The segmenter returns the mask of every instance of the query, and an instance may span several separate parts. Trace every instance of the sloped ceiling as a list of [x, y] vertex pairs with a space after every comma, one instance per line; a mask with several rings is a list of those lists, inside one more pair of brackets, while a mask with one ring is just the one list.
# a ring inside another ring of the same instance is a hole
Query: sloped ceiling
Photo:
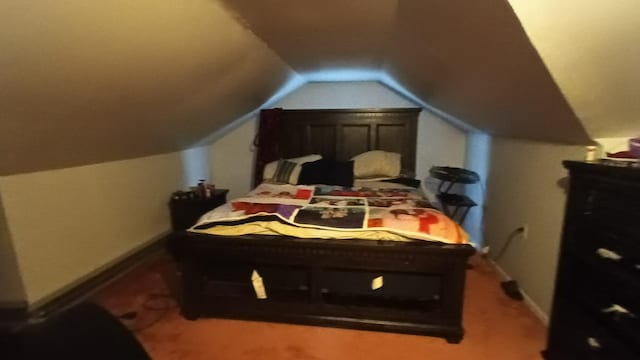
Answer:
[[636, 0], [618, 0], [611, 2], [592, 0], [557, 1], [552, 0], [509, 0], [522, 22], [528, 35], [570, 104], [589, 132], [595, 137], [627, 137], [640, 135], [640, 102], [637, 97], [640, 92], [640, 28], [638, 24], [640, 17], [640, 2]]
[[261, 41], [232, 18], [217, 2], [204, 0], [184, 1], [141, 0], [131, 1], [101, 1], [68, 0], [64, 1], [0, 1], [0, 175], [102, 162], [174, 151], [189, 147], [194, 142], [262, 104], [295, 73]]
[[397, 24], [393, 38], [388, 48], [388, 59], [385, 70], [414, 93], [434, 106], [470, 123], [477, 128], [493, 134], [536, 140], [570, 143], [584, 143], [588, 137], [581, 123], [570, 108], [528, 39], [508, 3], [504, 1], [479, 1], [457, 0], [438, 1], [400, 0], [397, 12]]
[[298, 72], [327, 69], [337, 66], [359, 68], [380, 67], [422, 100], [489, 133], [539, 140], [569, 143], [588, 143], [588, 137], [582, 125], [569, 106], [527, 37], [509, 4], [502, 0], [480, 1], [456, 0], [436, 1], [414, 0], [351, 1], [333, 0], [318, 2], [287, 0], [223, 0], [244, 21], [251, 30], [268, 44], [289, 64]]
[[[547, 44], [551, 31], [543, 28], [543, 19], [523, 0], [512, 0], [521, 18], [531, 17], [532, 31], [526, 31], [506, 0], [349, 0], [304, 1], [300, 0], [203, 0], [181, 1], [159, 0], [107, 0], [96, 2], [69, 0], [62, 2], [28, 1], [0, 1], [0, 175], [102, 162], [180, 150], [190, 146], [261, 105], [293, 78], [305, 78], [306, 74], [330, 69], [365, 69], [384, 72], [423, 101], [482, 130], [498, 135], [566, 143], [588, 143], [585, 125], [596, 136], [610, 135], [605, 120], [614, 96], [604, 96], [615, 81], [594, 83], [603, 87], [596, 92], [610, 101], [605, 106], [584, 91], [585, 80], [567, 75], [579, 53], [563, 59], [570, 51], [558, 52], [558, 41]], [[636, 104], [621, 107], [616, 114], [629, 120], [638, 112]], [[631, 86], [617, 92], [626, 101], [636, 94]], [[561, 12], [551, 18], [554, 32], [561, 28]], [[551, 0], [542, 0], [549, 13], [555, 13]], [[596, 65], [580, 67], [580, 74], [588, 74]], [[582, 124], [575, 113], [593, 122]], [[626, 17], [621, 30], [629, 26], [631, 19]], [[576, 31], [570, 41], [581, 39]]]
[[222, 0], [234, 14], [273, 49], [295, 70], [302, 73], [326, 69], [351, 68], [379, 69], [384, 62], [388, 43], [396, 22], [397, 0], [330, 0], [316, 1], [270, 0], [257, 1], [247, 0]]

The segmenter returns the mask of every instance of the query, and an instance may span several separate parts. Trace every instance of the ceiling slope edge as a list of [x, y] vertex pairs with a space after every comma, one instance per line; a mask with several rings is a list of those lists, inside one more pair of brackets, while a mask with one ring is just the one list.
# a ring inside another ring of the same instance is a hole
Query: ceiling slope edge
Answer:
[[530, 0], [509, 0], [510, 4], [553, 77], [590, 135], [595, 138], [610, 137], [627, 137], [640, 135], [640, 127], [637, 120], [640, 113], [640, 103], [637, 99], [637, 95], [640, 91], [640, 79], [637, 65], [640, 60], [640, 32], [636, 21], [640, 15], [640, 2], [632, 0], [622, 0], [611, 3], [592, 0], [576, 1]]
[[120, 2], [87, 3], [81, 0], [70, 0], [63, 4], [40, 2], [0, 2], [0, 43], [4, 51], [0, 54], [0, 106], [3, 110], [3, 119], [0, 123], [0, 176], [64, 168], [137, 158], [183, 150], [265, 102], [289, 80], [296, 77], [296, 73], [258, 38], [239, 24], [217, 2], [201, 1], [177, 3], [147, 0], [132, 3]]
[[490, 135], [564, 144], [591, 144], [592, 140], [527, 36], [512, 8], [503, 0], [490, 0], [479, 3], [460, 0], [441, 2], [426, 2], [418, 0], [399, 0], [398, 17], [396, 31], [387, 50], [388, 57], [383, 69], [412, 93], [426, 102], [453, 115]]

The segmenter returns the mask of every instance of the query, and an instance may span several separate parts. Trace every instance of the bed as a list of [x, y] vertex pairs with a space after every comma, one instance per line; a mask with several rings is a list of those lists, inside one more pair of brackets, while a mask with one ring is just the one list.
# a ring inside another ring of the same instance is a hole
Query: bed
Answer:
[[[463, 337], [462, 314], [467, 259], [475, 252], [472, 245], [420, 240], [398, 241], [364, 239], [304, 238], [287, 235], [215, 235], [187, 231], [173, 238], [171, 246], [181, 273], [182, 287], [181, 311], [184, 317], [192, 320], [204, 317], [215, 317], [280, 322], [426, 335], [444, 337], [449, 343], [459, 343]], [[382, 150], [402, 154], [402, 167], [405, 175], [415, 171], [417, 117], [420, 109], [324, 109], [320, 110], [280, 110], [274, 123], [261, 122], [259, 136], [268, 132], [272, 144], [266, 149], [267, 140], [259, 140], [254, 172], [261, 175], [267, 161], [282, 158], [290, 158], [315, 153], [331, 159], [346, 160], [358, 154], [372, 150]], [[266, 287], [267, 296], [260, 296]]]

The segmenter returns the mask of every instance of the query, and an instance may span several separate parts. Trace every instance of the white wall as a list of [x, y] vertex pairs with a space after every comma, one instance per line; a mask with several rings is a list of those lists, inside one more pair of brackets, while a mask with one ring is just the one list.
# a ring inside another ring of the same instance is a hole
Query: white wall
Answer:
[[384, 85], [378, 82], [372, 81], [364, 81], [360, 82], [310, 82], [285, 97], [273, 106], [288, 109], [358, 108], [382, 108], [405, 107], [417, 107], [415, 103], [394, 92]]
[[560, 145], [499, 138], [493, 138], [491, 146], [491, 158], [485, 214], [485, 241], [491, 248], [490, 256], [495, 257], [511, 233], [521, 225], [528, 224], [528, 238], [515, 237], [504, 254], [497, 262], [506, 273], [516, 280], [524, 291], [542, 311], [548, 315], [551, 307], [559, 246], [564, 215], [566, 196], [565, 188], [561, 184], [567, 178], [567, 172], [561, 164], [562, 160], [579, 160], [584, 158], [584, 147]]
[[255, 135], [257, 122], [256, 118], [252, 118], [215, 142], [211, 147], [210, 157], [212, 162], [210, 166], [212, 173], [211, 177], [212, 181], [217, 187], [229, 189], [228, 199], [232, 199], [241, 195], [250, 190], [252, 184], [253, 176], [254, 153], [252, 147], [252, 143]]
[[605, 157], [607, 152], [614, 153], [616, 152], [629, 150], [629, 139], [635, 136], [637, 134], [629, 134], [629, 137], [602, 138], [596, 138], [595, 140], [598, 144], [598, 157]]
[[0, 177], [0, 187], [7, 223], [28, 303], [33, 305], [53, 295], [168, 231], [170, 224], [167, 203], [171, 192], [181, 187], [182, 177], [182, 168], [180, 152], [162, 155], [70, 168]]
[[197, 185], [200, 180], [210, 181], [210, 176], [211, 172], [210, 165], [211, 161], [209, 147], [203, 146], [184, 150], [181, 153], [183, 168], [183, 182], [182, 182], [184, 190]]
[[[388, 108], [419, 107], [417, 105], [378, 82], [310, 82], [288, 95], [272, 106], [288, 109], [337, 108]], [[244, 193], [250, 190], [254, 155], [250, 148], [256, 129], [257, 117], [253, 117], [211, 146], [212, 170], [212, 180], [218, 187], [230, 189], [230, 198]], [[420, 113], [418, 125], [417, 160], [416, 168], [417, 178], [424, 179], [428, 174], [429, 168], [434, 165], [465, 166], [466, 133], [451, 125], [430, 112], [424, 110]]]

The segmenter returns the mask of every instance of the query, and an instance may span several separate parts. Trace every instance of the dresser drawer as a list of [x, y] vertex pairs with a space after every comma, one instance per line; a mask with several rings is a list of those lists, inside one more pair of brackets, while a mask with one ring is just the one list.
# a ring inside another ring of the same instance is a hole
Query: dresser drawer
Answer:
[[639, 359], [640, 355], [634, 351], [631, 347], [619, 339], [594, 317], [578, 308], [571, 301], [561, 302], [557, 303], [559, 309], [554, 320], [554, 326], [546, 358], [548, 360], [624, 360]]
[[564, 296], [591, 317], [598, 320], [611, 333], [631, 344], [640, 345], [640, 287], [628, 284], [624, 279], [593, 267], [588, 264], [577, 261], [572, 272], [573, 279], [568, 280], [573, 283], [572, 291], [565, 292]]
[[640, 235], [640, 225], [638, 221], [640, 218], [640, 193], [636, 194], [623, 188], [608, 184], [594, 184], [592, 188], [587, 191], [585, 196], [583, 208], [581, 214], [585, 221], [597, 221], [628, 230]]
[[581, 226], [577, 233], [576, 239], [571, 245], [570, 252], [579, 257], [584, 259], [602, 271], [617, 274], [624, 277], [629, 281], [633, 283], [640, 284], [640, 237], [632, 234], [626, 233], [621, 229], [597, 222], [591, 222]]

